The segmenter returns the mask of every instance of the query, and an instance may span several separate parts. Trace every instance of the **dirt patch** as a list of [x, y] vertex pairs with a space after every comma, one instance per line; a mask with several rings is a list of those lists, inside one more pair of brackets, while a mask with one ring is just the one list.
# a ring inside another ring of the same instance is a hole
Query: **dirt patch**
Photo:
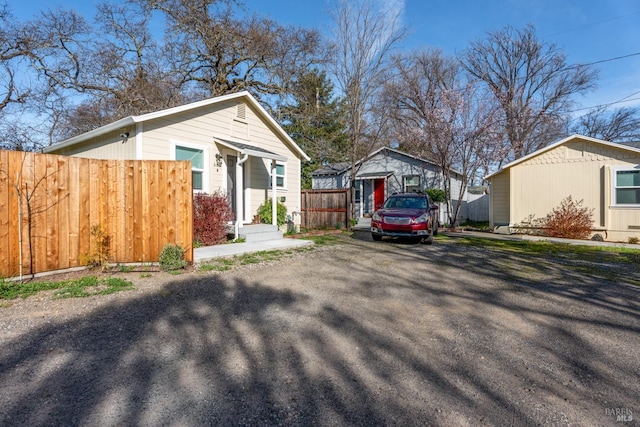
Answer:
[[134, 290], [104, 296], [62, 301], [39, 295], [0, 309], [0, 425], [394, 425], [614, 425], [620, 412], [640, 414], [640, 361], [640, 289], [624, 278], [637, 275], [636, 266], [620, 263], [612, 273], [606, 265], [587, 265], [589, 260], [531, 254], [464, 244], [462, 239], [437, 240], [433, 246], [399, 241], [372, 242], [369, 233], [361, 232], [332, 246], [324, 246], [287, 258], [239, 267], [227, 272], [189, 272], [175, 277], [167, 273], [120, 273], [134, 281]]

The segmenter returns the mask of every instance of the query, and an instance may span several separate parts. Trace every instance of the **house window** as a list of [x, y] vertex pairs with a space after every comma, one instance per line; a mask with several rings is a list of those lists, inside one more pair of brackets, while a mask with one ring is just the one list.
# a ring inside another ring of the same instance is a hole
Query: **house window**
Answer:
[[640, 170], [632, 169], [628, 170], [614, 170], [614, 182], [615, 204], [618, 205], [640, 205]]
[[175, 156], [176, 160], [190, 160], [192, 163], [192, 179], [194, 191], [203, 191], [204, 158], [203, 150], [179, 146], [176, 146], [176, 151]]
[[419, 192], [421, 191], [420, 184], [420, 176], [418, 175], [407, 175], [403, 177], [404, 179], [404, 191], [408, 193], [413, 192]]
[[285, 188], [285, 164], [280, 162], [277, 162], [275, 166], [275, 170], [276, 188]]
[[361, 196], [361, 184], [362, 184], [361, 180], [355, 180], [355, 184], [353, 189], [355, 192], [355, 202], [360, 202]]

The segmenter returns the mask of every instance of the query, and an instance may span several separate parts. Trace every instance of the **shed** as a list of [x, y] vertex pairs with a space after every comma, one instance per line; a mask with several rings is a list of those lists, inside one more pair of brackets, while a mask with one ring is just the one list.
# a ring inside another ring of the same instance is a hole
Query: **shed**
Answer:
[[610, 142], [580, 135], [572, 135], [506, 165], [498, 171], [486, 177], [490, 186], [490, 227], [498, 232], [511, 233], [518, 231], [519, 227], [531, 224], [531, 219], [544, 218], [568, 196], [577, 201], [583, 201], [583, 206], [593, 210], [593, 234], [599, 234], [607, 241], [626, 241], [631, 237], [640, 237], [640, 150], [631, 145]]

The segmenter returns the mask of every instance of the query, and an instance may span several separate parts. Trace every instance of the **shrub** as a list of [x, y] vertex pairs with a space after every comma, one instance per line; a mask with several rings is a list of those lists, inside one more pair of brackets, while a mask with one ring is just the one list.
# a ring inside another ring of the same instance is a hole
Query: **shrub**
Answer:
[[187, 264], [184, 258], [184, 252], [181, 246], [172, 244], [168, 244], [164, 246], [161, 252], [159, 259], [160, 269], [167, 271], [172, 271], [180, 269], [185, 268]]
[[[267, 199], [263, 204], [259, 206], [257, 213], [259, 215], [261, 223], [272, 224], [272, 199]], [[276, 222], [279, 227], [286, 223], [286, 218], [287, 210], [286, 206], [278, 202], [277, 205], [277, 215]]]
[[574, 239], [586, 239], [591, 232], [592, 224], [593, 210], [586, 207], [582, 207], [583, 200], [575, 202], [570, 195], [562, 201], [560, 205], [552, 210], [546, 217], [544, 222], [545, 230], [545, 234], [550, 237], [556, 237]]
[[431, 200], [435, 203], [442, 203], [446, 201], [447, 200], [446, 193], [444, 190], [436, 188], [425, 189], [426, 194], [431, 198]]
[[108, 267], [110, 255], [110, 236], [102, 229], [101, 225], [96, 224], [96, 225], [91, 226], [90, 231], [91, 243], [92, 251], [88, 254], [84, 255], [84, 261], [90, 268], [100, 268], [103, 270]]
[[227, 237], [227, 233], [226, 224], [233, 219], [233, 212], [227, 196], [223, 191], [218, 191], [211, 194], [203, 193], [194, 194], [193, 209], [194, 239], [199, 244], [205, 246], [213, 245], [225, 242]]

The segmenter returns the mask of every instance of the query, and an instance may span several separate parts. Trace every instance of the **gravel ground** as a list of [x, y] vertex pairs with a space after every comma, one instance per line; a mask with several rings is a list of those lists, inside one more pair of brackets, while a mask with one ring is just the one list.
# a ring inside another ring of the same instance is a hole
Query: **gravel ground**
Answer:
[[79, 299], [54, 300], [48, 295], [31, 297], [0, 308], [0, 426], [80, 426], [319, 425], [568, 426], [638, 425], [640, 414], [640, 292], [637, 264], [612, 267], [569, 257], [534, 257], [499, 249], [464, 245], [458, 240], [437, 241], [433, 246], [386, 241], [372, 243], [367, 233], [357, 233], [333, 246], [324, 246], [270, 263], [242, 267], [223, 273], [154, 274], [148, 279], [129, 272], [136, 289], [112, 295]]

